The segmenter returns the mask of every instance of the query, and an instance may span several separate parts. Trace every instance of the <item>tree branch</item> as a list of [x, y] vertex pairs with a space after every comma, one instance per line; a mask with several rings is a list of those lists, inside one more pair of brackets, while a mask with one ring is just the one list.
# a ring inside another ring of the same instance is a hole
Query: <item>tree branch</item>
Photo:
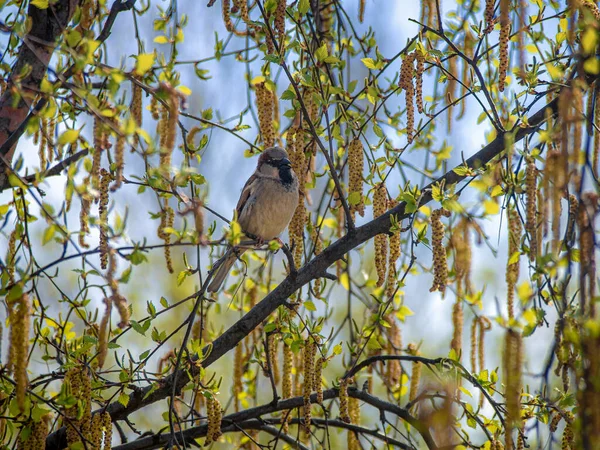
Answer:
[[[293, 409], [303, 406], [304, 400], [302, 396], [292, 398], [252, 408], [225, 416], [222, 420], [221, 432], [234, 432], [243, 429], [257, 429], [257, 425], [267, 426], [266, 423], [275, 423], [279, 421], [258, 420], [261, 416], [275, 412]], [[373, 406], [381, 411], [385, 411], [396, 415], [409, 423], [419, 431], [430, 449], [437, 449], [432, 437], [426, 426], [416, 419], [405, 409], [380, 399], [358, 389], [352, 387], [347, 390], [349, 396], [363, 401]], [[148, 450], [160, 448], [168, 444], [171, 438], [171, 434], [167, 432], [141, 438], [137, 440], [114, 447], [113, 450]], [[388, 438], [372, 430], [334, 420], [322, 421], [322, 425], [337, 426], [360, 432], [365, 432], [387, 442]], [[207, 423], [183, 431], [177, 434], [187, 442], [197, 438], [206, 436], [208, 429]], [[260, 429], [276, 436], [290, 444], [297, 446], [296, 440], [285, 434], [281, 433], [279, 429], [273, 427], [269, 427], [273, 432], [261, 427]], [[339, 389], [328, 389], [322, 393], [325, 400], [339, 397]], [[311, 397], [311, 403], [316, 403], [316, 392]], [[399, 447], [409, 449], [413, 447], [400, 443]]]
[[[328, 247], [299, 270], [295, 277], [288, 276], [260, 302], [212, 343], [212, 349], [205, 348], [204, 352], [211, 352], [201, 364], [205, 369], [233, 349], [247, 335], [288, 299], [296, 291], [314, 279], [322, 276], [326, 269], [350, 251], [381, 233], [387, 233], [391, 226], [391, 216], [395, 215], [398, 221], [408, 218], [411, 214], [406, 212], [406, 204], [404, 202], [364, 225], [356, 228], [354, 233], [345, 235]], [[199, 369], [193, 364], [188, 367], [179, 368], [178, 375], [172, 374], [166, 377], [159, 386], [148, 386], [130, 393], [127, 408], [119, 402], [112, 402], [106, 409], [114, 421], [121, 420], [139, 409], [168, 397], [173, 390], [183, 388], [190, 378], [196, 375]], [[527, 122], [529, 126], [520, 128], [515, 132], [514, 143], [519, 141], [538, 130], [548, 117], [556, 115], [558, 100], [554, 99], [530, 117]], [[505, 149], [504, 134], [499, 134], [492, 142], [465, 161], [466, 165], [472, 169], [482, 168]], [[431, 190], [434, 185], [444, 183], [448, 187], [468, 178], [452, 170], [423, 188], [418, 207], [431, 202], [432, 198]], [[62, 449], [66, 444], [65, 428], [61, 428], [47, 437], [47, 450]], [[551, 114], [546, 114], [546, 109], [550, 109]], [[177, 378], [177, 387], [173, 384]]]

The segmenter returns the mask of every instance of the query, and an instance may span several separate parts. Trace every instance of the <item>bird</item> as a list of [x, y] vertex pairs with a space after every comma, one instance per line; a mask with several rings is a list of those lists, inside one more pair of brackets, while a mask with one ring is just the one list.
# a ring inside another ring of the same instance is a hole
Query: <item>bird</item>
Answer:
[[[240, 226], [245, 235], [256, 241], [258, 245], [277, 238], [287, 228], [298, 205], [299, 197], [299, 184], [298, 179], [292, 168], [287, 152], [282, 147], [271, 147], [262, 152], [258, 160], [256, 169], [247, 181], [244, 186], [236, 207], [237, 219]], [[231, 247], [216, 265], [214, 275], [207, 289], [208, 292], [217, 292], [235, 262], [247, 248]]]

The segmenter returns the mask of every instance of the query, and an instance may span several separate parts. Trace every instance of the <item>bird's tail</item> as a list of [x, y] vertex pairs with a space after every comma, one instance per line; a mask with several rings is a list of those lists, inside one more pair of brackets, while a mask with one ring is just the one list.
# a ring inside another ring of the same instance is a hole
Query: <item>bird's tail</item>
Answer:
[[241, 255], [244, 251], [244, 249], [229, 249], [226, 253], [221, 260], [207, 289], [208, 292], [217, 292], [220, 288], [223, 282], [230, 271], [232, 266], [235, 262]]

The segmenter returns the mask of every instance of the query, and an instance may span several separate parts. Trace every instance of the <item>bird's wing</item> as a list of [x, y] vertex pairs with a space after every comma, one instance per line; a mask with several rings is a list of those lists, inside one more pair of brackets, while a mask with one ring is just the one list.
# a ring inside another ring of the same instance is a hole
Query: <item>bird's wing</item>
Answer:
[[245, 206], [247, 202], [251, 195], [253, 188], [253, 184], [257, 181], [259, 177], [254, 173], [247, 181], [243, 189], [237, 204], [236, 209], [238, 220], [241, 216]]

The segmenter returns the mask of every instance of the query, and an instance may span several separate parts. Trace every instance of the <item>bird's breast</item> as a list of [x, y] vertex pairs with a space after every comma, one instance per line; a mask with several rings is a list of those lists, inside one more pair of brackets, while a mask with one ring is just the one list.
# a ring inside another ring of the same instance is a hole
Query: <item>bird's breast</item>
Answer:
[[244, 231], [267, 241], [277, 237], [283, 232], [290, 222], [298, 203], [298, 180], [294, 177], [293, 182], [284, 184], [274, 179], [262, 179], [256, 183], [256, 187], [247, 202], [239, 218], [240, 225]]

